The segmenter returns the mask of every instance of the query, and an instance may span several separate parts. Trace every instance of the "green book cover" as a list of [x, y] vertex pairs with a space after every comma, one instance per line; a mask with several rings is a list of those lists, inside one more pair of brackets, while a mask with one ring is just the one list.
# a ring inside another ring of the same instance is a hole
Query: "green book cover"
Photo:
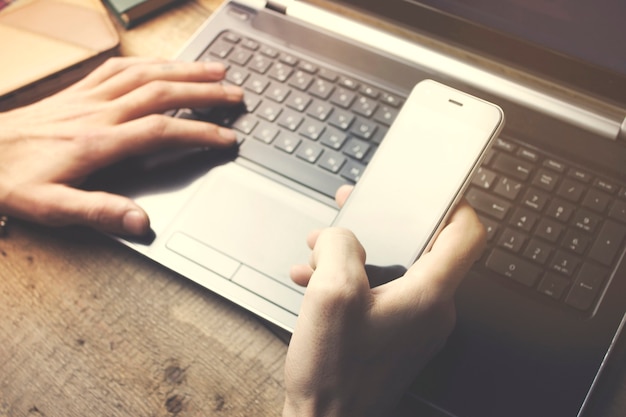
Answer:
[[103, 1], [125, 27], [129, 28], [133, 26], [169, 5], [174, 4], [180, 0], [103, 0]]

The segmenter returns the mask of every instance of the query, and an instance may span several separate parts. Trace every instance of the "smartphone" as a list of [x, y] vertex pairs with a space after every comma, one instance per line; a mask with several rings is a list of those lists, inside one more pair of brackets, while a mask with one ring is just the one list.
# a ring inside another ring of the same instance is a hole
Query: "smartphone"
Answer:
[[352, 229], [367, 253], [366, 263], [371, 265], [408, 267], [428, 250], [466, 189], [485, 156], [504, 124], [504, 113], [498, 106], [432, 80], [425, 80], [415, 86], [377, 151], [334, 221], [332, 225]]

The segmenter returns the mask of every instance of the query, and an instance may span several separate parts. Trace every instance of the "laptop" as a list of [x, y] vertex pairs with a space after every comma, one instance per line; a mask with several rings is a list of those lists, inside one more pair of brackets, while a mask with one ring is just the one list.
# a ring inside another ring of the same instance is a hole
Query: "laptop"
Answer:
[[624, 261], [626, 225], [626, 52], [622, 44], [626, 3], [609, 0], [601, 8], [572, 0], [558, 2], [422, 0], [296, 1], [231, 0], [223, 3], [184, 47], [180, 59], [222, 61], [228, 66], [227, 81], [246, 89], [245, 105], [234, 108], [179, 109], [171, 116], [211, 121], [234, 128], [242, 141], [240, 148], [221, 152], [205, 149], [155, 155], [132, 162], [132, 167], [118, 170], [124, 181], [111, 181], [113, 190], [133, 196], [151, 215], [154, 237], [145, 242], [123, 240], [131, 248], [286, 330], [293, 330], [303, 292], [287, 278], [290, 265], [308, 260], [305, 237], [312, 229], [330, 225], [338, 212], [332, 196], [339, 185], [357, 182], [412, 87], [422, 79], [431, 78], [495, 103], [504, 109], [508, 123], [465, 194], [488, 230], [488, 247], [457, 292], [458, 323], [444, 350], [432, 361], [411, 387], [410, 395], [423, 403], [426, 415], [469, 417], [585, 416], [585, 405], [625, 321], [626, 268]]

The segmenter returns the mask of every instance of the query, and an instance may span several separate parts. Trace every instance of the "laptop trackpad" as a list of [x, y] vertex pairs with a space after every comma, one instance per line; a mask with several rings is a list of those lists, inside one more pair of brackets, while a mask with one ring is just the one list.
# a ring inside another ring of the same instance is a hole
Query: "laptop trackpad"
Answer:
[[289, 270], [292, 264], [308, 262], [310, 252], [306, 244], [306, 236], [314, 229], [328, 226], [337, 214], [337, 210], [281, 185], [234, 163], [230, 163], [213, 169], [178, 219], [175, 228], [220, 252], [272, 277], [284, 279], [290, 283]]

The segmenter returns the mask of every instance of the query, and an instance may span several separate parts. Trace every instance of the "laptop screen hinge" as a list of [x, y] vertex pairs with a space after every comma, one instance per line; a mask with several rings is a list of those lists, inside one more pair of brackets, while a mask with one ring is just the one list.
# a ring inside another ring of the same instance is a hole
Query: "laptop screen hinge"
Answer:
[[282, 14], [286, 14], [287, 10], [287, 6], [286, 2], [279, 0], [268, 0], [266, 6], [266, 8], [273, 10]]

